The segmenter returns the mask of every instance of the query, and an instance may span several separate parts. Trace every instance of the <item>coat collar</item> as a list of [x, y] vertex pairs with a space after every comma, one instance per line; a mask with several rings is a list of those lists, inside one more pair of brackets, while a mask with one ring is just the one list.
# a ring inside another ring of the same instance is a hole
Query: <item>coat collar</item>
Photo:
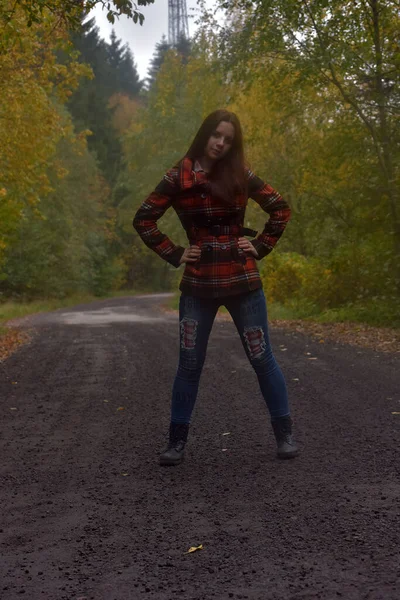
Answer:
[[179, 178], [180, 186], [182, 190], [186, 190], [190, 188], [200, 184], [207, 183], [208, 181], [207, 173], [202, 170], [195, 171], [194, 164], [194, 160], [188, 157], [184, 157], [181, 162], [179, 168]]

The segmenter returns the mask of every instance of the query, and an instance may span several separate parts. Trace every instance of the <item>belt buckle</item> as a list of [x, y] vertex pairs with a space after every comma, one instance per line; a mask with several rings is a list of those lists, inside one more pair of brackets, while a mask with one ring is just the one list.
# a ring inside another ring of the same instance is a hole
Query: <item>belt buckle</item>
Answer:
[[219, 225], [213, 225], [211, 228], [211, 234], [216, 237], [219, 237], [217, 236], [221, 235], [221, 226]]

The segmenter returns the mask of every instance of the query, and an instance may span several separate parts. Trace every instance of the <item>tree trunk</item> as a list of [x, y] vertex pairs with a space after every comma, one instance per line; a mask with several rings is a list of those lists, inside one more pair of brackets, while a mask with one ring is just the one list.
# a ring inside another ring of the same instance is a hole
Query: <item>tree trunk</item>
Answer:
[[382, 159], [381, 163], [385, 185], [385, 193], [388, 198], [392, 219], [392, 227], [394, 248], [397, 255], [400, 256], [400, 221], [398, 205], [399, 201], [399, 194], [396, 184], [395, 171], [392, 158], [394, 148], [392, 148], [391, 138], [387, 116], [387, 101], [384, 87], [383, 74], [383, 64], [382, 47], [380, 25], [380, 2], [377, 0], [371, 0], [370, 4], [372, 13], [374, 46], [375, 48], [376, 68], [375, 79], [378, 102], [379, 120], [379, 134], [382, 151]]

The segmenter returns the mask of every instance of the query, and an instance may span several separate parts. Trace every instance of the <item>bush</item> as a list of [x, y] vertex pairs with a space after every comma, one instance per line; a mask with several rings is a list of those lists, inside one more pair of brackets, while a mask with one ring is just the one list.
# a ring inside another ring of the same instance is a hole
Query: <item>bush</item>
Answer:
[[331, 317], [335, 320], [340, 320], [343, 314], [351, 315], [354, 320], [378, 324], [394, 324], [398, 321], [397, 314], [398, 295], [396, 291], [399, 285], [395, 275], [396, 269], [390, 243], [382, 239], [376, 240], [372, 244], [370, 239], [356, 246], [349, 244], [338, 248], [328, 261], [321, 262], [320, 258], [308, 257], [293, 252], [281, 253], [274, 251], [262, 261], [260, 271], [264, 287], [271, 303], [279, 303], [291, 309], [301, 318], [324, 313], [326, 317]]

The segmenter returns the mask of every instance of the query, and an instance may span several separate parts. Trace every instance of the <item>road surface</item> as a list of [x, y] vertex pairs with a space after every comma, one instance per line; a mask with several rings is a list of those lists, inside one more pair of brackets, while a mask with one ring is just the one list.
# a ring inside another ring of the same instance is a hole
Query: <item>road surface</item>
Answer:
[[[0, 596], [1, 600], [134, 600], [139, 599], [176, 600], [246, 599], [257, 600], [396, 600], [400, 599], [399, 440], [400, 413], [398, 356], [331, 342], [322, 344], [301, 333], [271, 328], [272, 349], [286, 377], [300, 456], [289, 462], [275, 459], [275, 445], [265, 405], [232, 322], [216, 321], [212, 332], [184, 464], [164, 469], [158, 465], [158, 454], [165, 446], [169, 417], [170, 393], [178, 356], [178, 316], [160, 311], [165, 296], [153, 295], [106, 300], [36, 316], [20, 323], [37, 331], [32, 341], [0, 365], [1, 439]], [[187, 554], [189, 548], [201, 545], [202, 549]]]

